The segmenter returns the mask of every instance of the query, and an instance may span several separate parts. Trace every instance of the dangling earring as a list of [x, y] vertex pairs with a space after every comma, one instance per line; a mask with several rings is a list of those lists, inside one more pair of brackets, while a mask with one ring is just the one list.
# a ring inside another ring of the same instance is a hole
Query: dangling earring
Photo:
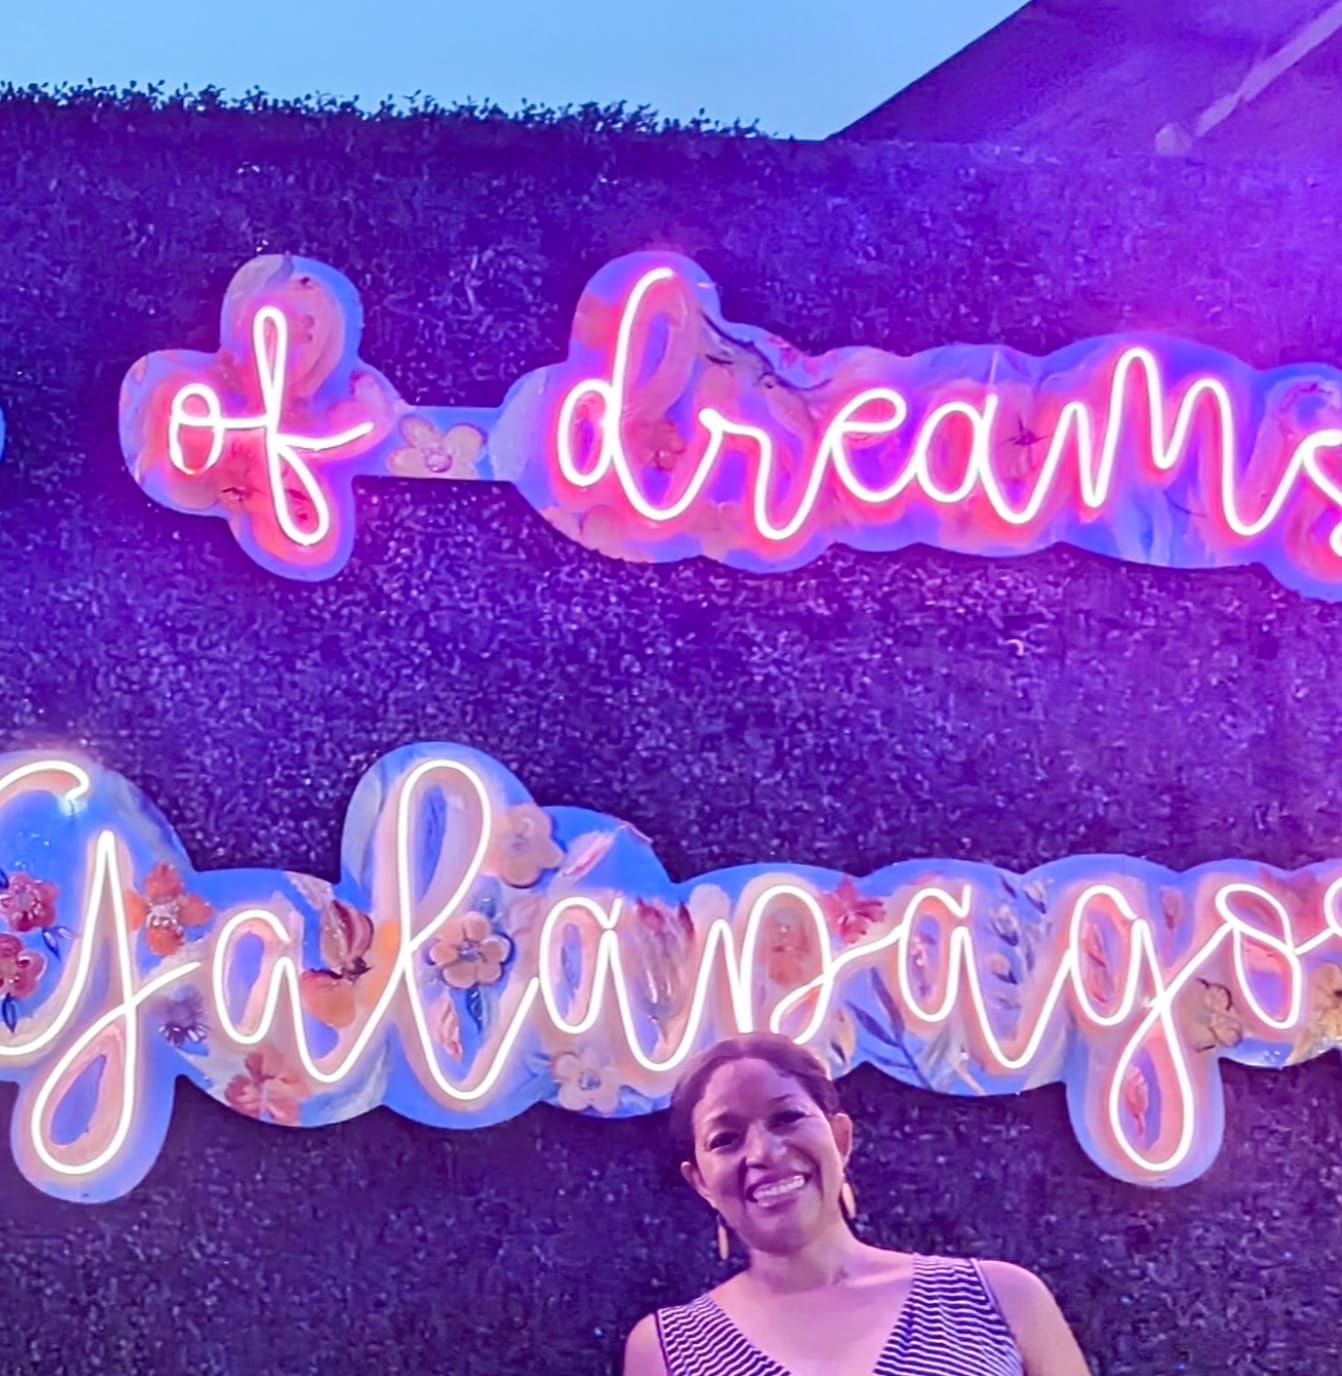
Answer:
[[842, 1212], [846, 1220], [851, 1223], [856, 1219], [858, 1210], [855, 1192], [849, 1180], [845, 1178], [841, 1187], [839, 1198]]
[[716, 1222], [716, 1238], [718, 1255], [721, 1261], [726, 1262], [731, 1258], [731, 1239], [725, 1224], [720, 1215], [715, 1214]]

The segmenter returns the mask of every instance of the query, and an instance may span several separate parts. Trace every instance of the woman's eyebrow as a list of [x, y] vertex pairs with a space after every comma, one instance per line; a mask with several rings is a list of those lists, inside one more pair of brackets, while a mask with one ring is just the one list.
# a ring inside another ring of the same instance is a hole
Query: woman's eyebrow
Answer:
[[[705, 1120], [704, 1127], [709, 1128], [724, 1121], [738, 1121], [742, 1115], [736, 1110], [731, 1108], [722, 1108], [711, 1115]], [[798, 1097], [793, 1091], [774, 1097], [766, 1102], [769, 1107], [785, 1104], [794, 1100]]]

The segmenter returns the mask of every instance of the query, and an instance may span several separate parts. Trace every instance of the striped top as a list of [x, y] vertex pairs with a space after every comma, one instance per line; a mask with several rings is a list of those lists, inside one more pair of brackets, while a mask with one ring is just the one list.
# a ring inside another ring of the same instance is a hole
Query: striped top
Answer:
[[[977, 1261], [914, 1256], [911, 1290], [871, 1376], [1025, 1376], [1020, 1353]], [[786, 1369], [755, 1347], [708, 1294], [688, 1304], [659, 1310], [655, 1318], [668, 1376], [790, 1376]]]

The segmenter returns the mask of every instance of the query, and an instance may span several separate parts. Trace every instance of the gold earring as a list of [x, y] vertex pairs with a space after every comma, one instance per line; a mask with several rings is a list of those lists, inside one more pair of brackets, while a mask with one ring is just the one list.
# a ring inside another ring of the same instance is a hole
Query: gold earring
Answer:
[[720, 1260], [724, 1262], [730, 1260], [731, 1250], [731, 1239], [725, 1224], [720, 1215], [716, 1215], [716, 1235], [717, 1249]]
[[840, 1192], [840, 1203], [845, 1219], [850, 1222], [855, 1221], [857, 1214], [857, 1202], [855, 1192], [851, 1183], [845, 1177]]

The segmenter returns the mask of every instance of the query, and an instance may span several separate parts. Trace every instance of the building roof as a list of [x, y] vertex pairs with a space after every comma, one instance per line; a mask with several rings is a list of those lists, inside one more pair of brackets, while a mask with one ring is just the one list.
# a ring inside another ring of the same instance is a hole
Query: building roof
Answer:
[[1338, 0], [1034, 0], [961, 52], [834, 137], [842, 139], [995, 144], [1066, 151], [1191, 153], [1206, 157], [1334, 156], [1342, 129], [1342, 2]]

